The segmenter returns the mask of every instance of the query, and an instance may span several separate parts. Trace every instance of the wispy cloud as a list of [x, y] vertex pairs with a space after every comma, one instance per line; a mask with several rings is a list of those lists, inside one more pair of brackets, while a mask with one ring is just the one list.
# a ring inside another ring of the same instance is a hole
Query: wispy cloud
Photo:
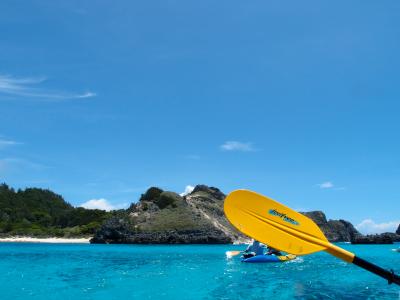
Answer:
[[185, 188], [184, 192], [180, 193], [180, 196], [184, 196], [189, 194], [194, 190], [194, 186], [189, 185], [188, 184]]
[[227, 141], [219, 147], [223, 151], [235, 151], [246, 152], [255, 151], [257, 150], [253, 147], [252, 143], [245, 143], [237, 141]]
[[79, 99], [90, 98], [96, 96], [96, 94], [92, 92], [74, 93], [63, 91], [58, 91], [39, 88], [38, 85], [44, 82], [47, 79], [43, 77], [32, 78], [34, 77], [20, 78], [16, 78], [12, 76], [6, 75], [0, 75], [0, 94], [7, 95], [20, 98], [31, 98], [44, 100], [51, 101], [57, 101], [71, 99]]
[[103, 198], [99, 198], [101, 199], [92, 199], [79, 205], [81, 207], [88, 209], [98, 209], [108, 211], [120, 209], [125, 208], [128, 206], [127, 203], [115, 204], [117, 205], [112, 204], [107, 200]]
[[328, 181], [324, 182], [316, 185], [318, 186], [322, 189], [330, 189], [334, 187], [334, 184], [332, 182]]
[[317, 186], [321, 189], [324, 189], [339, 190], [337, 191], [342, 190], [340, 191], [346, 190], [346, 187], [340, 186], [338, 187], [330, 181], [325, 181], [327, 182], [323, 182], [316, 185]]
[[373, 234], [387, 232], [395, 232], [398, 227], [400, 223], [400, 220], [380, 223], [376, 223], [371, 219], [366, 219], [362, 221], [362, 222], [355, 226], [357, 230], [364, 234]]
[[21, 143], [11, 140], [4, 139], [0, 137], [0, 150], [10, 146], [14, 146], [15, 145], [21, 144]]

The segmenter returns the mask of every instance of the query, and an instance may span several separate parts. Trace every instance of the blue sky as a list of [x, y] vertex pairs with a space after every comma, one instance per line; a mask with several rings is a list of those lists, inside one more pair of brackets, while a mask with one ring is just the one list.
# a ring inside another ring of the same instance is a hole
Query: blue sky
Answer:
[[226, 193], [237, 188], [248, 188], [270, 196], [298, 210], [323, 210], [329, 218], [343, 218], [360, 225], [363, 232], [393, 229], [400, 219], [400, 144], [399, 135], [400, 3], [393, 1], [378, 2], [374, 1], [284, 1], [243, 3], [238, 1], [92, 1], [9, 1], [0, 2], [0, 179], [12, 186], [21, 188], [33, 186], [53, 189], [74, 205], [100, 199], [110, 207], [123, 207], [134, 201], [151, 185], [182, 193], [187, 185], [205, 184], [218, 187]]

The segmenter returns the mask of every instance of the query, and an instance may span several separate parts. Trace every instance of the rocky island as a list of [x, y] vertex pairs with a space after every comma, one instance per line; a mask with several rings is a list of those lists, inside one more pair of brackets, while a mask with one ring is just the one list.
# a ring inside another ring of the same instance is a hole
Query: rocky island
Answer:
[[[140, 198], [137, 202], [131, 204], [129, 208], [111, 212], [73, 207], [60, 196], [49, 190], [31, 188], [16, 191], [5, 184], [0, 184], [0, 238], [7, 239], [18, 237], [35, 238], [91, 238], [91, 243], [106, 243], [119, 244], [123, 243], [142, 244], [207, 244], [240, 243], [250, 240], [230, 225], [223, 212], [223, 204], [226, 196], [217, 188], [204, 185], [197, 185], [190, 194], [184, 195], [154, 187], [149, 188]], [[400, 241], [400, 225], [396, 232], [365, 236], [358, 232], [350, 222], [343, 220], [328, 220], [322, 210], [302, 213], [313, 220], [321, 229], [330, 242], [350, 242], [358, 244], [391, 243]]]
[[153, 187], [147, 190], [141, 197], [138, 203], [132, 204], [124, 218], [114, 217], [105, 222], [95, 234], [91, 242], [96, 243], [129, 243], [152, 244], [219, 244], [242, 240], [246, 238], [233, 228], [224, 216], [223, 203], [225, 196], [219, 189], [198, 184], [191, 193], [185, 196], [172, 192]]
[[[225, 195], [217, 188], [198, 184], [190, 194], [181, 196], [176, 193], [153, 187], [149, 189], [143, 194], [138, 202], [133, 204], [127, 211], [125, 217], [114, 217], [105, 222], [95, 234], [91, 242], [97, 243], [173, 244], [208, 243], [238, 243], [249, 240], [229, 224], [224, 215], [223, 206]], [[321, 229], [330, 242], [348, 242], [361, 243], [365, 237], [349, 222], [344, 220], [328, 220], [322, 210], [302, 213], [313, 220]], [[391, 242], [396, 241], [400, 236], [394, 233], [390, 236]], [[388, 242], [387, 234], [384, 239], [378, 239], [377, 242]]]

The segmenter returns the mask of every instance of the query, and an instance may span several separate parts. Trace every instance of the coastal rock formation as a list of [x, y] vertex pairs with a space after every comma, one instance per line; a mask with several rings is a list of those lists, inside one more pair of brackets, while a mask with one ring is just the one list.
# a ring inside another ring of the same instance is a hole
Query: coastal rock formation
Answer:
[[[233, 228], [224, 216], [223, 203], [225, 196], [218, 188], [198, 184], [191, 193], [185, 196], [180, 196], [179, 194], [154, 187], [149, 188], [140, 198], [138, 202], [131, 205], [124, 215], [117, 216], [106, 221], [96, 233], [91, 241], [93, 243], [124, 243], [159, 244], [216, 243], [227, 243], [248, 241], [248, 237], [243, 235]], [[331, 242], [350, 241], [361, 235], [349, 222], [342, 220], [327, 220], [325, 214], [320, 211], [302, 213], [314, 220]]]
[[396, 231], [397, 236], [398, 235], [400, 235], [400, 223]]
[[141, 197], [138, 203], [132, 204], [124, 217], [115, 217], [104, 223], [91, 240], [92, 243], [123, 243], [156, 244], [187, 244], [192, 243], [201, 244], [205, 243], [210, 244], [230, 243], [245, 238], [231, 226], [224, 216], [223, 203], [225, 196], [219, 189], [198, 184], [189, 195], [183, 196], [173, 192], [165, 191], [155, 187], [150, 188]]
[[310, 218], [318, 225], [325, 235], [330, 242], [349, 242], [361, 235], [354, 227], [350, 222], [343, 220], [327, 220], [325, 214], [321, 211], [313, 211], [311, 212], [303, 212], [301, 213]]
[[352, 244], [393, 244], [393, 242], [396, 242], [400, 241], [400, 235], [399, 235], [395, 233], [381, 233], [383, 234], [368, 235], [358, 236], [352, 240]]

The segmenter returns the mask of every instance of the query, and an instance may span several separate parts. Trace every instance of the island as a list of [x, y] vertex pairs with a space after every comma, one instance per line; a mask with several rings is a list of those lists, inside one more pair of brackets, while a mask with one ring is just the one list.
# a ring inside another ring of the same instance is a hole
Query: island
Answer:
[[[133, 202], [129, 208], [108, 212], [101, 210], [86, 209], [81, 207], [75, 207], [65, 201], [62, 196], [49, 190], [34, 188], [28, 188], [24, 190], [15, 190], [5, 184], [0, 184], [0, 238], [8, 238], [18, 236], [33, 238], [53, 237], [60, 238], [90, 238], [90, 243], [107, 244], [211, 244], [244, 243], [250, 239], [236, 230], [227, 220], [223, 211], [223, 205], [226, 195], [218, 188], [205, 185], [197, 185], [188, 195], [180, 195], [172, 191], [165, 191], [157, 187], [151, 187], [141, 195], [137, 202]], [[349, 242], [357, 244], [391, 243], [400, 241], [400, 225], [396, 232], [376, 235], [363, 235], [349, 222], [345, 220], [328, 220], [322, 211], [300, 212], [310, 218], [319, 226], [329, 241], [334, 242]]]

